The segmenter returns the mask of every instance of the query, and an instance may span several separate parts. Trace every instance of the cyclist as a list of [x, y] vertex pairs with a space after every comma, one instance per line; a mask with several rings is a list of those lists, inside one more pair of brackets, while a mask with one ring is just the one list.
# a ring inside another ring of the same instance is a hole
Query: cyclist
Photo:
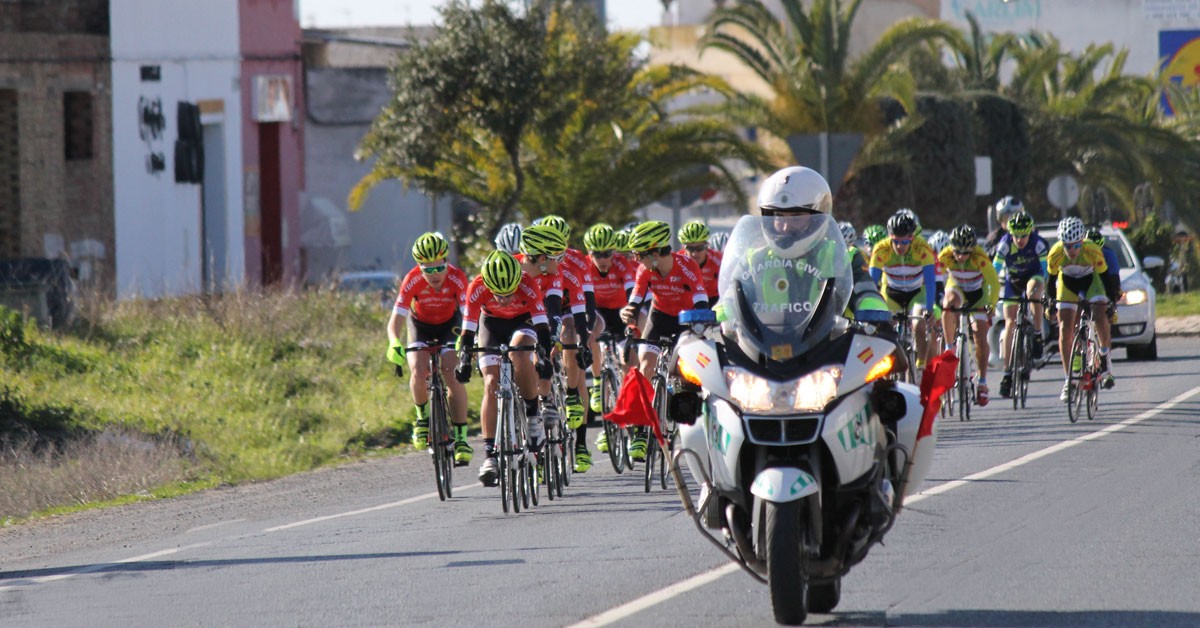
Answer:
[[921, 368], [929, 351], [926, 320], [930, 318], [935, 305], [936, 273], [934, 252], [924, 240], [917, 235], [917, 221], [908, 214], [898, 212], [888, 220], [887, 228], [888, 238], [879, 241], [872, 250], [869, 266], [870, 275], [881, 288], [890, 310], [894, 313], [903, 313], [906, 317], [911, 307], [914, 314], [921, 317], [912, 323], [916, 349], [916, 368]]
[[[566, 242], [561, 233], [549, 225], [544, 223], [530, 227], [524, 231], [521, 244], [522, 254], [517, 257], [526, 273], [538, 279], [544, 295], [552, 333], [565, 331], [567, 327], [563, 322], [568, 319], [573, 321], [573, 328], [582, 330], [580, 334], [583, 344], [588, 342], [588, 332], [585, 317], [586, 308], [581, 277], [567, 267], [565, 261]], [[559, 417], [550, 415], [557, 412], [551, 399], [549, 381], [542, 381], [540, 391], [543, 410], [543, 420], [556, 421]], [[590, 455], [585, 446], [581, 448], [576, 444], [576, 468], [585, 472], [590, 466]], [[581, 416], [573, 426], [569, 407], [567, 429], [578, 429], [583, 421]], [[564, 352], [564, 362], [569, 359], [580, 360], [584, 353], [573, 351], [569, 354]], [[583, 453], [586, 464], [580, 465], [578, 455]], [[570, 315], [559, 317], [564, 305]]]
[[[523, 273], [519, 262], [511, 255], [502, 251], [494, 251], [482, 262], [481, 273], [468, 285], [462, 334], [460, 338], [460, 363], [454, 374], [458, 381], [464, 383], [470, 380], [470, 351], [475, 345], [476, 333], [483, 347], [505, 344], [512, 346], [528, 346], [537, 343], [536, 367], [533, 359], [518, 355], [513, 356], [514, 378], [525, 406], [529, 429], [529, 448], [537, 450], [544, 433], [542, 420], [538, 410], [538, 380], [548, 381], [551, 369], [548, 359], [551, 335], [543, 298], [536, 280]], [[485, 384], [480, 413], [486, 456], [479, 472], [479, 479], [486, 486], [495, 486], [498, 474], [495, 446], [497, 415], [497, 394], [500, 356], [483, 354], [478, 360]]]
[[[600, 381], [602, 365], [600, 358], [600, 346], [596, 338], [607, 329], [618, 334], [625, 326], [621, 319], [620, 310], [627, 304], [634, 285], [634, 269], [632, 264], [616, 251], [619, 245], [618, 233], [606, 224], [596, 224], [585, 233], [584, 244], [588, 252], [593, 274], [598, 318], [591, 345], [592, 355], [597, 358], [590, 364], [593, 384], [589, 386], [589, 408], [594, 415], [598, 415], [603, 411]], [[595, 442], [602, 454], [608, 451], [605, 431], [601, 431]], [[586, 433], [586, 423], [578, 434], [577, 443], [582, 443]], [[580, 466], [580, 451], [576, 452], [576, 466]], [[590, 466], [590, 453], [588, 453], [586, 466]]]
[[710, 295], [716, 295], [722, 255], [721, 250], [714, 250], [708, 246], [708, 241], [711, 235], [709, 228], [702, 221], [690, 221], [682, 226], [678, 233], [678, 238], [688, 256], [697, 263], [700, 268], [706, 291]]
[[945, 268], [937, 261], [940, 254], [945, 248], [949, 246], [950, 240], [949, 234], [942, 230], [937, 230], [932, 232], [927, 240], [935, 257], [935, 280], [936, 290], [934, 320], [940, 320], [941, 315], [940, 310], [940, 305], [944, 298], [946, 278]]
[[[639, 307], [652, 292], [647, 325], [640, 335], [642, 339], [656, 342], [676, 335], [684, 329], [677, 317], [682, 310], [707, 308], [709, 303], [699, 266], [686, 254], [671, 251], [671, 228], [663, 221], [647, 221], [638, 225], [630, 235], [629, 247], [640, 264], [636, 271], [635, 282], [628, 304], [621, 311], [621, 320], [628, 325], [636, 324]], [[640, 345], [638, 352], [641, 372], [648, 378], [652, 377], [657, 366], [659, 349], [651, 345]], [[643, 429], [629, 446], [630, 457], [636, 460], [645, 460], [646, 438]]]
[[[1047, 265], [1047, 257], [1050, 247], [1049, 243], [1034, 231], [1034, 219], [1028, 214], [1022, 211], [1012, 215], [1007, 224], [1007, 234], [1002, 237], [996, 247], [993, 265], [998, 275], [1004, 276], [1003, 298], [1011, 299], [1023, 294], [1032, 301], [1030, 307], [1035, 326], [1032, 348], [1032, 358], [1042, 358], [1042, 344], [1041, 323], [1044, 309], [1041, 300], [1044, 295]], [[1005, 367], [1005, 372], [1000, 385], [1000, 396], [1010, 397], [1012, 383], [1012, 343], [1015, 338], [1016, 320], [1019, 304], [1010, 302], [1004, 305], [1005, 325], [1000, 338]]]
[[709, 239], [709, 248], [718, 251], [724, 251], [728, 244], [730, 232], [713, 232]]
[[986, 237], [984, 248], [988, 255], [994, 257], [997, 247], [1004, 236], [1008, 233], [1007, 229], [1008, 223], [1015, 214], [1024, 212], [1024, 207], [1020, 200], [1012, 196], [1005, 196], [996, 203], [993, 208], [996, 229]]
[[[584, 424], [586, 415], [582, 400], [583, 392], [586, 385], [585, 371], [591, 360], [591, 350], [588, 342], [590, 332], [596, 321], [594, 286], [590, 262], [586, 255], [568, 245], [559, 264], [561, 271], [579, 278], [578, 286], [568, 282], [564, 282], [564, 298], [569, 300], [574, 298], [573, 292], [581, 290], [584, 304], [583, 316], [564, 319], [560, 337], [564, 344], [578, 344], [580, 349], [565, 351], [563, 362], [567, 376], [566, 412], [568, 429], [576, 430]], [[541, 219], [538, 223], [559, 231], [565, 243], [570, 241], [571, 227], [564, 218], [551, 214]], [[581, 439], [577, 439], [577, 444], [585, 444]]]
[[838, 224], [855, 276], [864, 275], [869, 276], [868, 256], [860, 250], [858, 243], [858, 234], [852, 223], [845, 221], [838, 222]]
[[[1105, 238], [1097, 227], [1092, 227], [1087, 231], [1085, 238], [1101, 247], [1107, 267], [1106, 271], [1100, 275], [1108, 302], [1107, 310], [1110, 326], [1117, 323], [1117, 315], [1115, 307], [1122, 295], [1119, 272], [1120, 268], [1119, 258], [1114, 250], [1108, 246]], [[1101, 384], [1104, 389], [1111, 389], [1116, 381], [1107, 368]], [[1111, 352], [1111, 343], [1107, 347]]]
[[[946, 269], [948, 277], [943, 308], [942, 325], [944, 330], [947, 350], [951, 350], [953, 340], [958, 330], [959, 312], [948, 312], [946, 308], [987, 308], [987, 312], [972, 313], [978, 368], [976, 404], [986, 406], [989, 399], [989, 391], [986, 382], [986, 375], [990, 350], [987, 333], [991, 320], [991, 310], [995, 307], [999, 294], [999, 282], [995, 269], [986, 253], [978, 243], [975, 231], [971, 226], [964, 224], [955, 228], [950, 234], [950, 246], [939, 253], [939, 261]], [[969, 359], [966, 355], [959, 359]]]
[[1051, 311], [1057, 310], [1059, 322], [1059, 348], [1066, 380], [1059, 399], [1067, 403], [1070, 397], [1070, 370], [1074, 367], [1068, 357], [1071, 353], [1077, 316], [1076, 309], [1081, 301], [1087, 303], [1091, 310], [1100, 344], [1102, 380], [1110, 377], [1108, 361], [1111, 338], [1108, 315], [1106, 315], [1107, 299], [1100, 276], [1107, 271], [1107, 263], [1100, 247], [1085, 238], [1085, 226], [1078, 217], [1068, 217], [1059, 222], [1058, 229], [1059, 241], [1052, 246], [1047, 256], [1048, 292], [1055, 294], [1056, 301]]
[[[465, 272], [448, 263], [449, 245], [439, 233], [426, 233], [417, 238], [412, 248], [412, 255], [417, 264], [404, 277], [387, 326], [389, 344], [388, 359], [399, 366], [406, 361], [405, 345], [441, 345], [444, 351], [441, 365], [448, 392], [452, 430], [455, 442], [454, 457], [456, 464], [465, 465], [473, 459], [473, 449], [467, 442], [467, 397], [465, 389], [452, 375], [457, 363], [453, 353], [454, 343], [459, 333], [462, 306], [465, 301], [468, 283]], [[414, 352], [406, 356], [410, 372], [410, 388], [416, 407], [417, 416], [412, 436], [415, 447], [423, 447], [427, 444], [429, 431], [429, 392], [427, 386], [431, 371], [431, 358], [426, 352]]]
[[515, 256], [520, 252], [519, 248], [522, 234], [522, 227], [519, 223], [511, 222], [504, 225], [500, 228], [494, 241], [497, 250], [503, 251]]
[[880, 224], [872, 224], [863, 229], [862, 235], [862, 239], [866, 244], [866, 251], [864, 254], [868, 259], [876, 244], [887, 237], [887, 231], [885, 226]]

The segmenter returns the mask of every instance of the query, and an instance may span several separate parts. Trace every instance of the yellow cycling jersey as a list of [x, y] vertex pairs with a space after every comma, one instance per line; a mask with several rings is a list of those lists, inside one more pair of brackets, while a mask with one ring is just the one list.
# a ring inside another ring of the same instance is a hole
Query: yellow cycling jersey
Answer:
[[883, 274], [883, 281], [893, 290], [904, 292], [912, 292], [920, 289], [924, 286], [923, 267], [935, 264], [935, 256], [932, 249], [922, 237], [915, 237], [907, 253], [902, 256], [896, 253], [889, 239], [885, 238], [876, 244], [872, 251], [869, 264], [869, 268], [879, 268]]
[[1102, 249], [1097, 244], [1085, 240], [1080, 252], [1073, 260], [1068, 257], [1064, 246], [1061, 241], [1055, 243], [1051, 248], [1047, 257], [1047, 266], [1048, 274], [1052, 276], [1060, 274], [1065, 277], [1084, 278], [1094, 273], [1103, 274], [1107, 268]]
[[948, 275], [948, 285], [952, 283], [967, 292], [985, 290], [985, 302], [989, 307], [995, 305], [999, 296], [999, 283], [998, 276], [992, 263], [986, 253], [980, 246], [976, 245], [972, 249], [970, 255], [964, 260], [959, 260], [954, 254], [952, 247], [945, 247], [938, 256], [938, 262], [945, 270]]

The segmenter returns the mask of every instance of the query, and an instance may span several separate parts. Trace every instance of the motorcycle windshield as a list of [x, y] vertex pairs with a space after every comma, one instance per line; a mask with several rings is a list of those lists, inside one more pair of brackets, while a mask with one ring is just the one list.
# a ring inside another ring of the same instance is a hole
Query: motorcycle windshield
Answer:
[[836, 221], [827, 213], [789, 216], [746, 216], [741, 218], [734, 229], [724, 252], [718, 285], [719, 303], [726, 315], [722, 330], [751, 358], [764, 363], [766, 359], [783, 362], [799, 357], [830, 336], [839, 317], [843, 315], [851, 298], [852, 276], [848, 255]]

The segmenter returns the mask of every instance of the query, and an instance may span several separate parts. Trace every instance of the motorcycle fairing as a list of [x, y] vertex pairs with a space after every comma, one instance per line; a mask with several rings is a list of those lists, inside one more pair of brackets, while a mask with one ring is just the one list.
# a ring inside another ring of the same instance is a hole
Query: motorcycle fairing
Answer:
[[781, 503], [793, 501], [818, 493], [820, 489], [818, 481], [809, 473], [801, 469], [793, 467], [768, 467], [758, 473], [751, 485], [751, 493], [764, 500], [777, 503]]

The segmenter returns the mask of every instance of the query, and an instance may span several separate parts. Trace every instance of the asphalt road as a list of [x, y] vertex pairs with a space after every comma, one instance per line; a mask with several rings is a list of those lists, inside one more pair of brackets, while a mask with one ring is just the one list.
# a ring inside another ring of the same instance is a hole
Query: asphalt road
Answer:
[[[474, 482], [474, 468], [458, 476], [456, 496], [448, 503], [437, 501], [426, 456], [416, 455], [349, 465], [276, 481], [68, 516], [0, 530], [0, 626], [334, 626], [495, 625], [751, 626], [772, 624], [767, 588], [729, 565], [683, 515], [673, 491], [643, 492], [640, 476], [616, 475], [604, 459], [572, 484], [564, 498], [518, 514], [502, 515], [497, 493]], [[1062, 378], [1056, 362], [1035, 374], [1029, 409], [1018, 413], [1003, 399], [975, 412], [972, 422], [943, 421], [935, 461], [922, 496], [912, 501], [885, 542], [845, 578], [841, 604], [832, 615], [812, 615], [809, 623], [837, 625], [990, 626], [1200, 626], [1200, 463], [1200, 356], [1200, 338], [1177, 338], [1160, 343], [1160, 360], [1153, 363], [1114, 362], [1118, 385], [1103, 394], [1098, 419], [1071, 425], [1057, 397]]]

